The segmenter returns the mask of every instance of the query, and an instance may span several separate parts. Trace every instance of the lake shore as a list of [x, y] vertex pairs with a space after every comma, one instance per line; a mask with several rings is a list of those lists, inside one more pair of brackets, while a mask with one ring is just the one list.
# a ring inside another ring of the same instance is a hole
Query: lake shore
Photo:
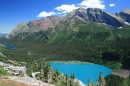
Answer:
[[128, 78], [130, 75], [130, 70], [127, 70], [123, 69], [117, 72], [113, 72], [112, 74], [114, 75], [117, 75], [123, 78]]
[[76, 61], [50, 61], [53, 62], [59, 63], [72, 64], [76, 64], [74, 63], [79, 64], [95, 64], [93, 63], [88, 62]]
[[[102, 71], [105, 77], [106, 76], [112, 74], [112, 70], [102, 65], [91, 63], [87, 62], [75, 61], [54, 61], [50, 62], [50, 63], [54, 71], [57, 70], [61, 73], [66, 74], [69, 76], [71, 76], [73, 73], [75, 76], [75, 78], [80, 79], [78, 80], [82, 81], [83, 84], [87, 84], [87, 81], [85, 81], [89, 78], [91, 78], [92, 81], [96, 83], [96, 80], [100, 73]], [[86, 75], [87, 74], [89, 75]]]

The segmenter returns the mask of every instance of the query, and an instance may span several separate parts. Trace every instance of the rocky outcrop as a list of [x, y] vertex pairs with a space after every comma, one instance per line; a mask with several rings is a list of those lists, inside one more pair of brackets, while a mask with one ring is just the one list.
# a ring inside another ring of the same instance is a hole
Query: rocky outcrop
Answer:
[[119, 15], [125, 22], [129, 22], [130, 24], [130, 9], [126, 9], [126, 10], [121, 11], [123, 12], [118, 13], [118, 17]]
[[33, 29], [34, 33], [36, 31], [43, 30], [47, 30], [50, 26], [52, 28], [56, 26], [58, 23], [59, 25], [59, 23], [61, 19], [61, 17], [54, 16], [50, 16], [45, 18], [44, 18], [40, 20], [35, 20], [31, 21], [28, 23], [26, 24], [30, 27], [29, 28]]
[[5, 38], [10, 38], [20, 33], [27, 32], [37, 32], [43, 30], [47, 30], [50, 26], [50, 28], [54, 28], [58, 23], [59, 25], [59, 23], [62, 18], [60, 17], [54, 16], [51, 16], [44, 18], [40, 20], [34, 20], [27, 23], [23, 22], [17, 25], [15, 29], [14, 27], [14, 30]]
[[14, 28], [14, 30], [5, 38], [9, 38], [14, 36], [20, 33], [24, 32], [28, 32], [29, 31], [29, 27], [28, 27], [27, 23], [23, 22], [19, 24]]
[[100, 9], [96, 8], [89, 8], [87, 9], [81, 8], [74, 10], [64, 17], [62, 21], [67, 21], [65, 22], [72, 21], [76, 18], [77, 18], [83, 21], [88, 21], [100, 23], [105, 23], [109, 25], [112, 25], [114, 27], [119, 27], [123, 25], [123, 20], [120, 16], [116, 16], [115, 14], [108, 13]]

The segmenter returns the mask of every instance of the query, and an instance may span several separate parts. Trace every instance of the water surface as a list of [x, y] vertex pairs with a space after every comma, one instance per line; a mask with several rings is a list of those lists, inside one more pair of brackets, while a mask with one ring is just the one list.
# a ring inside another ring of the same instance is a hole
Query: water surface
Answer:
[[12, 49], [16, 48], [14, 47], [16, 46], [6, 43], [2, 44], [8, 48]]
[[69, 76], [74, 73], [76, 78], [80, 80], [85, 84], [87, 84], [88, 78], [90, 78], [92, 82], [95, 82], [96, 84], [96, 80], [99, 76], [99, 73], [102, 72], [103, 72], [103, 75], [104, 77], [108, 75], [112, 74], [112, 70], [104, 66], [96, 64], [82, 63], [74, 63], [60, 62], [51, 62], [51, 67], [52, 65], [53, 70], [57, 70], [55, 69], [59, 70], [60, 73], [68, 74], [68, 76]]

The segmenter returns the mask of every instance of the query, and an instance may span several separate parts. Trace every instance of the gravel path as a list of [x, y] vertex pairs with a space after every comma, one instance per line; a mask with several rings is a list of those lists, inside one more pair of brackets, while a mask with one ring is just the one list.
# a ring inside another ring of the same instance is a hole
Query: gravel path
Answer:
[[54, 85], [42, 82], [43, 81], [37, 80], [27, 76], [25, 77], [11, 76], [9, 76], [8, 79], [11, 80], [12, 80], [24, 83], [28, 85], [37, 86], [54, 86]]
[[124, 78], [128, 78], [130, 74], [130, 71], [128, 70], [122, 70], [118, 72], [113, 72], [113, 75], [117, 75]]

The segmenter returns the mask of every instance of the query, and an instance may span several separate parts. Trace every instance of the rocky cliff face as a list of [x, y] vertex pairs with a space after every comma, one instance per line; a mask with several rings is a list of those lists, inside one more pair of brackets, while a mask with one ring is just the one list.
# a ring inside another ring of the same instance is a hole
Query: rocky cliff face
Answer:
[[54, 28], [58, 23], [59, 25], [59, 23], [62, 18], [60, 17], [54, 16], [51, 16], [44, 18], [40, 20], [33, 20], [27, 23], [25, 23], [23, 22], [17, 25], [15, 29], [14, 27], [14, 29], [11, 33], [11, 34], [6, 37], [8, 38], [12, 37], [20, 33], [27, 32], [37, 32], [43, 30], [47, 30], [49, 27]]
[[121, 11], [123, 12], [118, 13], [118, 17], [119, 15], [125, 22], [129, 22], [130, 24], [130, 9], [126, 9], [126, 10]]
[[24, 32], [28, 32], [29, 31], [29, 27], [28, 27], [27, 23], [23, 22], [19, 24], [18, 24], [11, 33], [11, 34], [8, 35], [7, 38], [10, 37], [12, 37], [20, 33]]
[[85, 8], [80, 8], [78, 9], [77, 9], [73, 11], [66, 16], [64, 17], [62, 21], [68, 21], [66, 22], [71, 21], [72, 21], [76, 18], [77, 18], [83, 21], [88, 21], [100, 23], [105, 23], [109, 25], [111, 25], [115, 27], [118, 27], [123, 25], [123, 21], [124, 21], [120, 16], [116, 16], [115, 14], [108, 13], [100, 9], [96, 8], [95, 9], [93, 8], [83, 9]]
[[31, 21], [28, 23], [26, 24], [30, 27], [29, 28], [33, 29], [34, 33], [36, 31], [43, 30], [47, 30], [50, 26], [52, 28], [56, 26], [58, 23], [59, 25], [59, 23], [61, 19], [61, 17], [54, 16], [50, 16], [45, 18], [44, 18], [40, 20], [35, 20]]
[[47, 17], [40, 20], [34, 20], [27, 23], [22, 23], [18, 24], [18, 25], [12, 32], [9, 36], [10, 37], [18, 34], [24, 32], [37, 32], [43, 30], [47, 30], [49, 28], [54, 28], [55, 26], [59, 26], [60, 28], [64, 28], [64, 24], [69, 23], [69, 26], [67, 27], [70, 27], [75, 24], [75, 19], [77, 19], [83, 21], [88, 21], [100, 23], [105, 23], [105, 24], [113, 26], [115, 28], [122, 26], [122, 25], [126, 23], [124, 22], [129, 22], [130, 24], [130, 9], [124, 10], [122, 12], [114, 14], [106, 12], [100, 9], [96, 8], [89, 8], [87, 9], [81, 8], [74, 10], [70, 12], [70, 13], [65, 16], [62, 17], [52, 16]]

